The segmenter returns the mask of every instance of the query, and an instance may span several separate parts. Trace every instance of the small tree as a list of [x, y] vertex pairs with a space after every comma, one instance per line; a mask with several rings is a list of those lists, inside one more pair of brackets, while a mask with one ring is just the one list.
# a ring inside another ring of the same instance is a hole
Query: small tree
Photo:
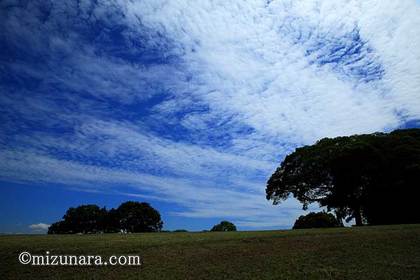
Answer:
[[236, 226], [232, 223], [228, 221], [223, 221], [218, 224], [212, 227], [211, 231], [236, 231]]
[[342, 222], [337, 219], [333, 214], [324, 212], [317, 212], [319, 213], [310, 212], [309, 214], [300, 216], [295, 222], [293, 229], [317, 228], [339, 227], [342, 226]]

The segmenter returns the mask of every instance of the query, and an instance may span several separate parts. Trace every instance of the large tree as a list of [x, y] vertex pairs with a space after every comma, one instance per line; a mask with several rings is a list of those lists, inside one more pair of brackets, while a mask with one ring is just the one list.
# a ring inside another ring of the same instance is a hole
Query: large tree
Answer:
[[96, 205], [82, 205], [75, 208], [73, 207], [69, 208], [63, 217], [63, 220], [58, 222], [51, 225], [48, 232], [51, 233], [93, 233], [103, 231], [105, 226], [105, 219], [107, 212], [105, 208], [101, 208]]
[[322, 139], [313, 145], [296, 149], [290, 156], [289, 154], [267, 182], [266, 197], [277, 204], [292, 195], [303, 203], [303, 209], [307, 208], [308, 204], [316, 202], [330, 210], [334, 209], [340, 218], [355, 218], [357, 225], [362, 225], [364, 221], [373, 224], [406, 223], [415, 223], [420, 222], [419, 210], [416, 206], [415, 193], [420, 189], [420, 129], [409, 129], [395, 131], [389, 134], [381, 133]]
[[130, 232], [152, 232], [161, 231], [163, 223], [160, 216], [159, 212], [152, 207], [147, 203], [141, 203], [132, 201], [128, 201], [120, 205], [117, 210], [120, 218], [120, 224], [121, 228]]

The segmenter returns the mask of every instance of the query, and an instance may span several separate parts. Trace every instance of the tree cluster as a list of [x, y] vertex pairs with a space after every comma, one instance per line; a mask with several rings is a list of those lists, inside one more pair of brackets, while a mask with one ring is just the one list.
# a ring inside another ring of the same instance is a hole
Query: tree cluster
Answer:
[[237, 230], [235, 225], [232, 223], [228, 221], [223, 221], [218, 224], [213, 226], [211, 230], [212, 231], [235, 231]]
[[84, 205], [74, 208], [69, 208], [61, 221], [54, 223], [49, 227], [48, 232], [50, 234], [81, 233], [116, 232], [122, 231], [127, 232], [152, 232], [161, 231], [163, 223], [159, 212], [152, 207], [147, 203], [142, 203], [129, 201], [121, 204], [117, 209], [110, 209], [109, 211], [105, 208], [101, 208], [96, 205]]
[[267, 183], [266, 198], [276, 204], [292, 195], [303, 204], [303, 208], [307, 209], [308, 204], [316, 202], [330, 210], [334, 209], [339, 218], [355, 219], [357, 226], [365, 223], [374, 224], [420, 223], [420, 211], [417, 205], [417, 194], [420, 188], [420, 129], [399, 130], [389, 133], [379, 133], [322, 139], [313, 145], [299, 148], [285, 158], [280, 167], [276, 170]]
[[302, 215], [296, 220], [294, 224], [293, 229], [319, 228], [339, 227], [343, 226], [342, 222], [337, 219], [333, 214], [324, 212], [317, 212], [319, 213], [310, 212], [310, 213], [306, 215]]

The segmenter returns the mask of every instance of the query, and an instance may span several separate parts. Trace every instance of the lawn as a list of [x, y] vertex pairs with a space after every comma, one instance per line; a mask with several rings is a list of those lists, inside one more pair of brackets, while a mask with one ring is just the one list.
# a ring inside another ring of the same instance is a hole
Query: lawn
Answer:
[[[121, 235], [117, 234], [87, 235], [28, 235], [0, 236], [0, 279], [40, 279], [44, 278], [63, 279], [250, 279], [409, 279], [420, 279], [420, 225], [384, 226], [352, 228], [272, 231], [181, 233], [158, 233]], [[104, 258], [113, 255], [140, 255], [143, 263], [141, 266], [103, 266], [99, 267], [89, 266], [35, 266], [19, 264], [17, 257], [23, 250], [32, 254], [45, 255], [46, 250], [53, 254], [80, 255], [100, 255]]]

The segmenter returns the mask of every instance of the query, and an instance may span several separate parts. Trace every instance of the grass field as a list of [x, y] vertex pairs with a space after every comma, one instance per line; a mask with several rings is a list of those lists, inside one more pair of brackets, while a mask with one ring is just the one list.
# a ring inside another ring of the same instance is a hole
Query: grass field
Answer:
[[[406, 279], [420, 279], [420, 225], [389, 226], [333, 229], [292, 230], [286, 231], [179, 233], [161, 233], [121, 235], [117, 234], [91, 235], [58, 235], [54, 236], [40, 235], [0, 236], [0, 279], [38, 279], [42, 278], [65, 279]], [[113, 255], [140, 255], [143, 263], [141, 267], [117, 266], [68, 266], [64, 267], [23, 265], [18, 262], [17, 257], [23, 250], [32, 254], [45, 255], [46, 250], [54, 254], [79, 255], [100, 255], [104, 258]]]

